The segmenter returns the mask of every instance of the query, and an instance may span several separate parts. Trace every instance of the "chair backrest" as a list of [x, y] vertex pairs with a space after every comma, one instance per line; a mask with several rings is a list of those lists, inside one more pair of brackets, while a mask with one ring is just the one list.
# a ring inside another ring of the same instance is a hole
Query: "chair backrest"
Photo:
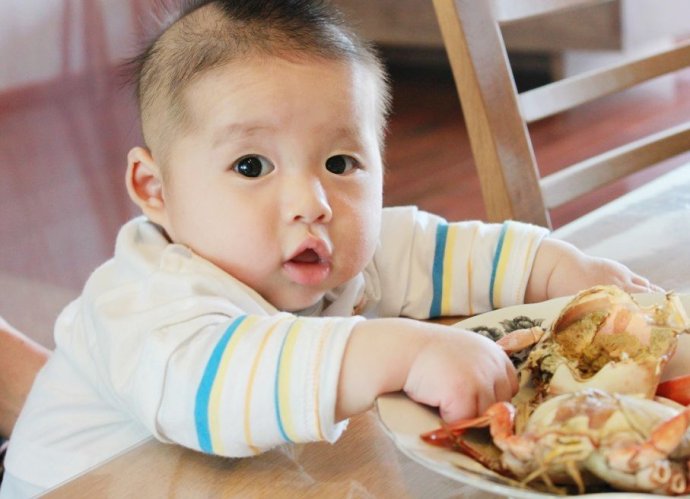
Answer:
[[608, 0], [493, 0], [434, 0], [434, 5], [459, 94], [489, 221], [515, 219], [550, 227], [549, 210], [612, 181], [690, 149], [690, 122], [636, 141], [574, 165], [542, 178], [537, 165], [527, 124], [690, 65], [690, 43], [681, 44], [665, 51], [646, 55], [624, 63], [563, 79], [523, 93], [517, 92], [501, 31], [502, 24], [565, 9], [576, 8]]

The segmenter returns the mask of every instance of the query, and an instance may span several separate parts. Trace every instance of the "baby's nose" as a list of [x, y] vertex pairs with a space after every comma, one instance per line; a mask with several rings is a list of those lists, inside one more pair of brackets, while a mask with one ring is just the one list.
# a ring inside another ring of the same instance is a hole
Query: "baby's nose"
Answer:
[[287, 187], [285, 211], [287, 220], [306, 223], [326, 223], [330, 221], [332, 217], [332, 210], [328, 200], [327, 194], [321, 182], [317, 179], [304, 179], [293, 182]]

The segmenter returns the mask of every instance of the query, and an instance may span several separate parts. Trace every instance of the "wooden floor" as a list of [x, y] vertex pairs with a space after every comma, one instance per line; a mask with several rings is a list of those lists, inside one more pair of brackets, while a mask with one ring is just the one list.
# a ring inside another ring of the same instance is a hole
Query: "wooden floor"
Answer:
[[[483, 218], [485, 214], [469, 145], [451, 75], [447, 69], [398, 68], [393, 70], [394, 82], [394, 112], [390, 128], [387, 157], [389, 172], [386, 187], [386, 202], [390, 204], [413, 203], [452, 219]], [[590, 156], [648, 134], [669, 125], [685, 122], [690, 114], [690, 69], [673, 76], [658, 79], [613, 97], [604, 98], [573, 111], [540, 121], [531, 126], [536, 157], [543, 175]], [[552, 223], [558, 227], [649, 179], [690, 160], [687, 154], [552, 211]]]
[[[77, 291], [93, 268], [110, 256], [118, 226], [137, 213], [124, 192], [125, 153], [140, 140], [130, 92], [121, 90], [110, 72], [96, 72], [86, 77], [75, 77], [0, 93], [0, 273]], [[482, 218], [484, 214], [473, 164], [452, 79], [447, 68], [393, 68], [394, 104], [387, 149], [386, 204], [415, 204], [453, 219]], [[546, 120], [534, 126], [537, 156], [549, 172], [587, 154], [647, 132], [662, 123], [683, 122], [690, 114], [690, 76], [687, 72], [658, 88], [653, 86], [587, 107], [581, 112]], [[554, 214], [555, 225], [560, 225], [600, 198], [578, 203]], [[0, 292], [0, 314], [12, 319], [12, 310], [6, 310], [2, 296], [14, 290], [3, 288]], [[624, 191], [629, 184], [615, 188]]]

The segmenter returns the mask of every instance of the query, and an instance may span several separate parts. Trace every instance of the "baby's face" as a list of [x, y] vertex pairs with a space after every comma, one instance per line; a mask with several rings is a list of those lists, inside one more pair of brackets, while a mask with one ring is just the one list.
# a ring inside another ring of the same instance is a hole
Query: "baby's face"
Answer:
[[229, 64], [205, 74], [185, 90], [184, 101], [192, 126], [171, 145], [163, 191], [166, 212], [164, 226], [174, 241], [186, 245], [258, 292], [280, 310], [296, 311], [314, 304], [328, 291], [357, 275], [371, 259], [379, 236], [382, 199], [382, 160], [377, 136], [379, 121], [376, 87], [371, 73], [361, 65], [332, 61], [290, 61], [279, 58], [251, 59]]

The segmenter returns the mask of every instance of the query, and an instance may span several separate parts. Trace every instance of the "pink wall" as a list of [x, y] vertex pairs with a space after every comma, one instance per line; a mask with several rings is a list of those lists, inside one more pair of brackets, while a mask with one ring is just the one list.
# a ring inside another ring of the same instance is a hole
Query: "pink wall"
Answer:
[[31, 86], [102, 69], [131, 54], [136, 46], [142, 18], [150, 9], [151, 0], [3, 0], [3, 14], [0, 18], [0, 92], [25, 86]]

